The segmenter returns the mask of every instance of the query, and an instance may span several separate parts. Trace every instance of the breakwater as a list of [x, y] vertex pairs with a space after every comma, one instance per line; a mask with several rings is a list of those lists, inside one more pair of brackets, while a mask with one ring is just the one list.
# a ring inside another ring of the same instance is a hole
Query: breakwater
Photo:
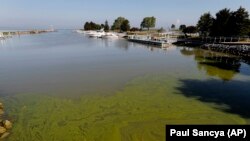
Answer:
[[3, 39], [11, 37], [17, 35], [23, 35], [34, 34], [38, 34], [51, 32], [55, 32], [57, 30], [51, 29], [47, 29], [49, 30], [33, 30], [19, 31], [0, 31], [0, 39]]
[[245, 57], [250, 58], [250, 45], [240, 45], [234, 44], [236, 45], [220, 44], [205, 44], [200, 46], [202, 47], [200, 48], [204, 49], [220, 52], [233, 54], [234, 55], [241, 56]]

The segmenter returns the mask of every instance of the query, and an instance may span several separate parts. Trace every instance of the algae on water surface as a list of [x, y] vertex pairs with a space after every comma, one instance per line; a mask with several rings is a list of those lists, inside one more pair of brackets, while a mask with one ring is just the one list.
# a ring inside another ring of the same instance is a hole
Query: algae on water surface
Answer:
[[188, 98], [182, 95], [175, 89], [180, 83], [174, 78], [170, 76], [162, 76], [147, 76], [135, 79], [127, 84], [125, 88], [112, 95], [85, 95], [77, 100], [60, 98], [42, 95], [29, 94], [21, 95], [17, 95], [6, 99], [8, 111], [8, 115], [14, 119], [14, 127], [12, 131], [12, 135], [7, 139], [10, 141], [30, 141], [34, 140], [39, 141], [97, 141], [161, 141], [165, 140], [165, 124], [243, 124], [247, 123], [244, 119], [237, 115], [226, 113], [219, 109], [218, 105], [214, 105], [203, 103], [194, 98]]

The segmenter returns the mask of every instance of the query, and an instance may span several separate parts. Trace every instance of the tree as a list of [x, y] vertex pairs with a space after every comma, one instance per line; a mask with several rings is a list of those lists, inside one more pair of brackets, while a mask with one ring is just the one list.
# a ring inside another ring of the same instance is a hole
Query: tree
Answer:
[[231, 13], [230, 9], [225, 8], [225, 9], [220, 10], [216, 15], [216, 19], [214, 20], [213, 25], [211, 31], [211, 35], [214, 36], [230, 36], [230, 32], [231, 32], [229, 21], [231, 17]]
[[140, 31], [140, 29], [136, 27], [134, 27], [129, 30], [131, 31]]
[[156, 23], [156, 18], [154, 17], [145, 17], [141, 23], [141, 28], [147, 28], [149, 31], [150, 28], [154, 28]]
[[88, 22], [87, 21], [84, 25], [84, 30], [91, 30], [90, 23]]
[[248, 34], [250, 31], [250, 22], [249, 15], [245, 8], [240, 7], [237, 11], [233, 12], [229, 21], [229, 25], [231, 33], [230, 34], [234, 36], [244, 36], [248, 35]]
[[102, 30], [103, 28], [104, 30], [105, 25], [103, 24], [100, 25]]
[[104, 29], [105, 31], [109, 31], [110, 28], [107, 20], [106, 20], [104, 25]]
[[91, 21], [92, 22], [86, 22], [84, 26], [84, 30], [100, 30], [101, 29], [101, 25], [95, 23]]
[[123, 21], [120, 28], [122, 29], [120, 30], [124, 32], [125, 31], [129, 31], [130, 29], [130, 24], [128, 20], [124, 20], [126, 21]]
[[97, 24], [93, 22], [90, 22], [91, 31], [92, 30], [100, 30], [101, 29], [101, 25]]
[[210, 13], [206, 13], [202, 15], [199, 20], [197, 24], [198, 31], [200, 32], [200, 35], [207, 37], [211, 32], [211, 31], [213, 24], [214, 19], [211, 15]]
[[123, 17], [118, 17], [114, 22], [112, 26], [112, 30], [121, 30], [121, 26], [124, 21], [126, 20], [128, 20]]
[[167, 31], [162, 27], [158, 30], [159, 33], [163, 33]]
[[171, 25], [171, 29], [175, 29], [176, 26], [173, 24]]
[[197, 28], [194, 26], [189, 26], [187, 27], [182, 31], [186, 34], [187, 33], [191, 34], [189, 33], [197, 33]]
[[223, 9], [216, 13], [216, 17], [214, 18], [209, 14], [211, 13], [206, 13], [201, 16], [200, 19], [197, 24], [198, 29], [203, 36], [207, 36], [208, 34], [212, 36], [245, 36], [249, 35], [250, 29], [250, 21], [248, 11], [246, 11], [246, 9], [242, 7], [241, 7], [236, 11], [230, 11], [230, 9]]
[[183, 31], [186, 27], [186, 25], [180, 25], [179, 30]]

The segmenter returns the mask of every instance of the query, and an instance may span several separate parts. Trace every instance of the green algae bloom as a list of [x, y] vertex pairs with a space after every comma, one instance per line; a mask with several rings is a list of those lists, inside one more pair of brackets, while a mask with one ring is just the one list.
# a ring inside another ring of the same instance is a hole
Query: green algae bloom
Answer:
[[227, 108], [220, 105], [203, 103], [194, 98], [188, 98], [184, 96], [175, 88], [180, 85], [177, 80], [170, 76], [156, 75], [158, 76], [147, 76], [138, 78], [131, 81], [121, 90], [109, 95], [94, 94], [81, 96], [79, 99], [68, 99], [43, 95], [27, 94], [14, 96], [5, 100], [7, 104], [8, 115], [14, 120], [14, 127], [11, 136], [7, 139], [10, 141], [30, 141], [34, 140], [39, 141], [128, 141], [165, 141], [165, 124], [246, 124], [246, 120], [237, 115], [223, 112], [220, 108]]

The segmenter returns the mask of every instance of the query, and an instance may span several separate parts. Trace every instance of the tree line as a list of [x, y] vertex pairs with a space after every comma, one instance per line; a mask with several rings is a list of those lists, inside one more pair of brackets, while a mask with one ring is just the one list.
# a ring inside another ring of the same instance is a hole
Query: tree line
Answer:
[[84, 30], [99, 30], [103, 28], [105, 31], [114, 30], [123, 32], [130, 31], [139, 31], [145, 28], [149, 30], [150, 28], [154, 28], [156, 23], [156, 18], [154, 17], [145, 17], [141, 23], [141, 28], [133, 27], [131, 28], [129, 20], [123, 17], [118, 17], [114, 22], [112, 26], [109, 26], [107, 19], [104, 24], [98, 24], [91, 21], [92, 22], [85, 22], [84, 26]]
[[[204, 37], [209, 36], [250, 36], [250, 23], [249, 14], [248, 12], [245, 8], [241, 7], [235, 11], [231, 11], [231, 10], [226, 8], [221, 10], [216, 13], [215, 17], [212, 16], [209, 12], [202, 15], [201, 16], [196, 26], [192, 26], [180, 25], [179, 30], [181, 30], [186, 36], [186, 33], [195, 33], [199, 32], [200, 36]], [[98, 30], [102, 28], [106, 31], [113, 30], [122, 32], [131, 31], [140, 31], [144, 29], [150, 30], [148, 29], [153, 28], [156, 26], [156, 18], [152, 16], [153, 17], [145, 17], [142, 21], [140, 25], [140, 28], [134, 27], [131, 28], [129, 20], [123, 17], [118, 17], [114, 22], [112, 26], [109, 26], [108, 21], [107, 22], [106, 20], [104, 24], [97, 24], [93, 22], [86, 22], [84, 26], [85, 31], [86, 30]], [[174, 30], [176, 27], [173, 23], [170, 29]], [[163, 31], [161, 28], [159, 31]]]
[[[215, 17], [212, 16], [209, 12], [202, 15], [201, 16], [196, 26], [192, 26], [180, 25], [179, 30], [186, 34], [187, 33], [195, 33], [199, 32], [199, 33], [201, 37], [214, 36], [250, 36], [250, 21], [248, 12], [245, 8], [241, 7], [239, 9], [235, 11], [231, 11], [231, 10], [226, 8], [221, 10], [216, 13]], [[173, 24], [171, 28], [175, 27]]]
[[91, 21], [92, 22], [86, 22], [84, 25], [84, 30], [99, 30], [103, 28], [104, 30], [108, 31], [109, 29], [108, 21], [104, 21], [106, 22], [103, 24], [98, 24]]
[[208, 12], [209, 13], [204, 13], [200, 18], [197, 24], [197, 28], [200, 33], [200, 35], [204, 37], [209, 36], [250, 36], [250, 21], [248, 11], [246, 11], [246, 9], [242, 7], [239, 8], [239, 9], [235, 11], [231, 11], [230, 9], [225, 8], [216, 13], [215, 17], [214, 17]]

